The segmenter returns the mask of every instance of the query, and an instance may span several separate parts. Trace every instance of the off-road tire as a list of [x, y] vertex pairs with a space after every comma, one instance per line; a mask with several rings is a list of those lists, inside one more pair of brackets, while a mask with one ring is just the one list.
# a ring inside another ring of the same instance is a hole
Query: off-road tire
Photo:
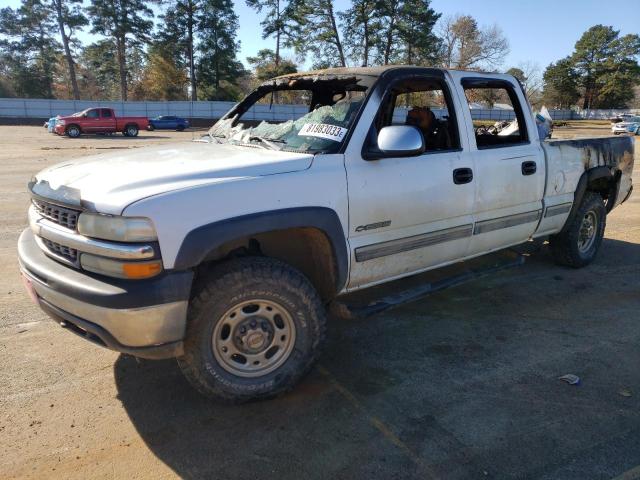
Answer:
[[[230, 403], [240, 403], [251, 400], [273, 397], [289, 390], [308, 372], [318, 357], [326, 335], [326, 312], [318, 294], [307, 278], [296, 269], [278, 260], [262, 257], [243, 257], [227, 261], [215, 267], [196, 281], [189, 307], [184, 345], [184, 355], [177, 359], [178, 364], [188, 381], [205, 396]], [[284, 362], [274, 370], [257, 377], [247, 378], [232, 374], [219, 363], [214, 353], [213, 338], [216, 324], [222, 321], [226, 312], [245, 301], [263, 299], [277, 303], [286, 309], [295, 326], [295, 341], [291, 352]]]
[[[580, 205], [575, 215], [565, 227], [561, 233], [551, 236], [549, 240], [553, 257], [556, 263], [560, 265], [576, 268], [580, 268], [585, 266], [592, 262], [596, 256], [602, 241], [606, 225], [606, 209], [602, 197], [598, 194], [594, 192], [586, 191]], [[586, 250], [582, 250], [579, 246], [581, 233], [583, 226], [583, 222], [587, 215], [595, 215], [597, 220], [596, 222], [593, 241]]]
[[69, 125], [71, 126], [67, 127], [66, 132], [67, 136], [71, 138], [76, 138], [80, 137], [81, 133], [81, 131], [79, 127], [75, 125]]

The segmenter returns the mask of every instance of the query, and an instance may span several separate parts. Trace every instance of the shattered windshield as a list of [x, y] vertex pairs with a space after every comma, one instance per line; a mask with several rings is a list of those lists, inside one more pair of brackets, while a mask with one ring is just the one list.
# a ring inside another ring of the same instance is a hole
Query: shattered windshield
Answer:
[[360, 85], [346, 85], [342, 83], [315, 81], [311, 88], [287, 88], [277, 87], [260, 89], [248, 97], [209, 130], [209, 136], [217, 142], [253, 146], [270, 149], [314, 153], [332, 153], [337, 151], [351, 128], [366, 96], [367, 88]]

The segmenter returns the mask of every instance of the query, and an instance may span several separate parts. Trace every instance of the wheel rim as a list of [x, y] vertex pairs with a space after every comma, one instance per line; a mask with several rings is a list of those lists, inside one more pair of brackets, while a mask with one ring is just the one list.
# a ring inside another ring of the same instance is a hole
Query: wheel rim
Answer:
[[594, 244], [596, 237], [598, 221], [598, 215], [593, 211], [589, 211], [584, 215], [579, 232], [578, 244], [578, 248], [581, 253], [587, 252]]
[[129, 127], [128, 130], [128, 134], [131, 136], [135, 136], [136, 130], [134, 127]]
[[257, 299], [240, 303], [228, 310], [217, 324], [213, 333], [212, 344], [214, 356], [220, 365], [228, 372], [241, 377], [256, 377], [264, 375], [273, 371], [283, 364], [289, 357], [295, 344], [295, 325], [291, 316], [287, 310], [279, 304], [271, 300]]

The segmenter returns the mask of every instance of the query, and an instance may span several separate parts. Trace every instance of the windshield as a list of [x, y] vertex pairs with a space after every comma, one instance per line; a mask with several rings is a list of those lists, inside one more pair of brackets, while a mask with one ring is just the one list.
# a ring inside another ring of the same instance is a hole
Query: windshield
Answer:
[[[349, 82], [332, 80], [320, 81], [316, 80], [310, 88], [301, 88], [293, 81], [288, 83], [294, 85], [262, 87], [250, 95], [210, 129], [209, 136], [221, 143], [258, 146], [263, 148], [310, 153], [334, 153], [338, 151], [349, 131], [353, 126], [358, 113], [366, 97], [367, 87], [353, 83], [353, 78]], [[257, 120], [264, 117], [268, 120]]]

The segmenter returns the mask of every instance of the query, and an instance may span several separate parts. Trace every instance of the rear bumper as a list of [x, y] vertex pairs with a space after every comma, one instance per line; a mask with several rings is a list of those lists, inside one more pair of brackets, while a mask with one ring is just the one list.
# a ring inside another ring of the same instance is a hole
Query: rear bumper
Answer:
[[113, 279], [76, 270], [61, 264], [45, 255], [37, 244], [31, 230], [25, 230], [20, 237], [18, 247], [20, 267], [23, 274], [30, 284], [41, 308], [63, 326], [91, 341], [114, 350], [145, 358], [167, 358], [181, 355], [185, 329], [189, 294], [193, 275], [191, 271], [166, 273], [148, 280], [136, 281]]

